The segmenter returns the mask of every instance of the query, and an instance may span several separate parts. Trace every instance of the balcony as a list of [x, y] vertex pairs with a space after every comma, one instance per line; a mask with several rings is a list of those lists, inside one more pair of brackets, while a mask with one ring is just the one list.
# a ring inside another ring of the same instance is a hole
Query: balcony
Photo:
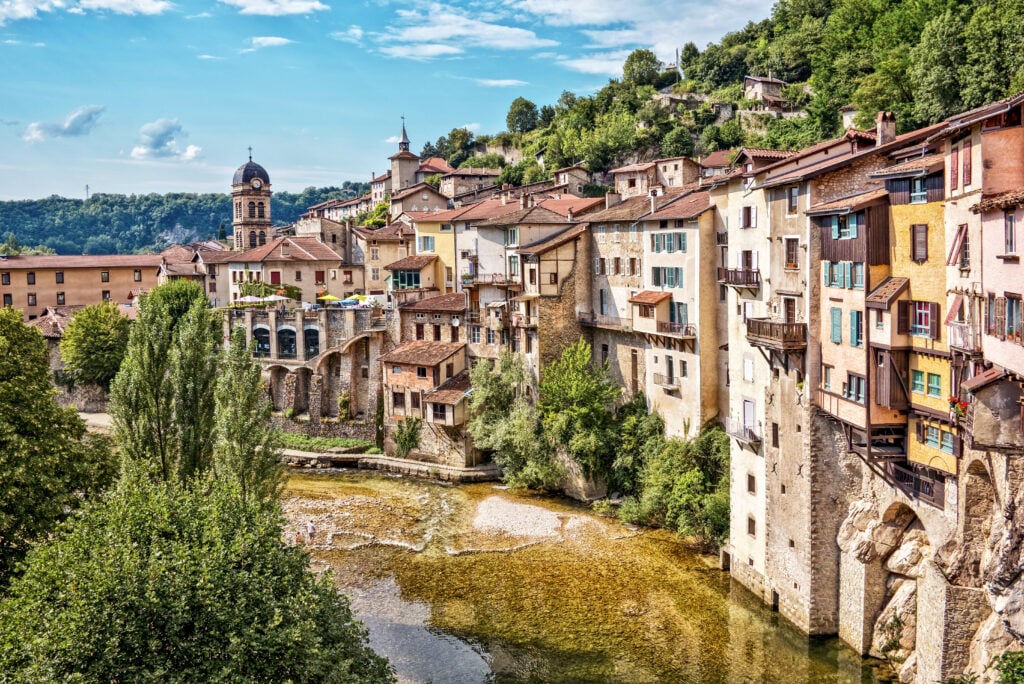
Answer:
[[728, 245], [728, 232], [716, 232], [716, 245]]
[[751, 345], [784, 352], [805, 350], [807, 345], [807, 327], [805, 323], [790, 323], [775, 321], [765, 318], [751, 318], [746, 321], [747, 331], [747, 340]]
[[760, 274], [758, 269], [735, 268], [733, 269], [718, 267], [717, 278], [719, 283], [725, 284], [733, 287], [755, 289], [759, 288], [761, 283]]
[[696, 337], [696, 326], [693, 324], [688, 324], [658, 321], [657, 328], [658, 333], [682, 337], [692, 338]]
[[973, 354], [980, 354], [982, 351], [980, 329], [968, 322], [952, 322], [948, 324], [948, 336], [949, 346]]
[[464, 287], [472, 287], [484, 285], [490, 285], [502, 287], [518, 288], [522, 286], [517, 277], [511, 277], [504, 274], [478, 274], [464, 274], [462, 277], [462, 283]]
[[511, 316], [512, 327], [531, 328], [536, 328], [538, 324], [538, 316], [534, 315], [528, 315], [513, 313]]
[[680, 378], [677, 376], [670, 377], [660, 373], [653, 373], [653, 383], [658, 386], [667, 391], [678, 391], [681, 385]]
[[581, 325], [615, 330], [620, 331], [630, 331], [632, 326], [632, 322], [630, 318], [624, 318], [605, 315], [593, 314], [579, 314], [578, 319]]
[[908, 467], [897, 463], [888, 463], [887, 472], [895, 483], [909, 496], [927, 503], [940, 509], [944, 509], [945, 500], [944, 491], [944, 480], [937, 478], [930, 477]]
[[725, 429], [728, 434], [739, 442], [741, 447], [748, 448], [755, 453], [759, 451], [762, 440], [761, 436], [757, 432], [755, 427], [746, 425], [741, 421], [734, 418], [725, 418]]

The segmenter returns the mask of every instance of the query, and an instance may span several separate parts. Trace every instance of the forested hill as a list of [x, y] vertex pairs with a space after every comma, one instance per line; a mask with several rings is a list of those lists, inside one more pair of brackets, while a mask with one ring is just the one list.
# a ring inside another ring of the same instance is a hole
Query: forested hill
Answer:
[[[104, 254], [149, 251], [171, 244], [218, 236], [222, 224], [229, 235], [231, 231], [231, 203], [228, 194], [171, 193], [139, 195], [96, 194], [85, 200], [53, 196], [43, 199], [0, 202], [0, 239], [13, 234], [17, 243], [24, 246], [43, 246], [62, 254]], [[348, 198], [358, 196], [369, 190], [368, 184], [346, 182], [342, 187], [308, 188], [300, 193], [274, 192], [272, 200], [272, 216], [275, 224], [287, 224], [296, 220], [310, 206], [332, 198]]]

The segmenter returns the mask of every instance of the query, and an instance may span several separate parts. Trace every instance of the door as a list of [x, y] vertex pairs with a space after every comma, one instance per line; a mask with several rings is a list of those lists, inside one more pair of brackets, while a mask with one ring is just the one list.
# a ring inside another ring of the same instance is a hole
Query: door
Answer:
[[741, 254], [740, 268], [746, 271], [752, 270], [754, 261], [753, 251], [749, 250], [743, 250]]
[[784, 322], [789, 323], [796, 323], [796, 300], [793, 298], [783, 298], [784, 318]]
[[745, 430], [753, 430], [755, 424], [754, 403], [752, 400], [743, 400], [743, 426]]

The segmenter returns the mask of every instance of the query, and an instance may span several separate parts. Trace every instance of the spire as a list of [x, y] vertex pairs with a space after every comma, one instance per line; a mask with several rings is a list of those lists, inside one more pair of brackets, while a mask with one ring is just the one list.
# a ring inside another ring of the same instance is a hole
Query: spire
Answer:
[[248, 148], [249, 158], [250, 163], [252, 160], [252, 149], [251, 144]]
[[401, 117], [402, 121], [402, 132], [401, 137], [399, 143], [399, 151], [409, 151], [410, 147], [410, 142], [407, 135], [405, 127], [405, 119], [404, 115]]

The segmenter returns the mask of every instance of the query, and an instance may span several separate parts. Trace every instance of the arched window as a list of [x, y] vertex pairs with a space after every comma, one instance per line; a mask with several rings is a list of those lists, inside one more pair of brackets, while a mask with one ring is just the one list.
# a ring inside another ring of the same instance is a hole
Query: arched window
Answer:
[[308, 359], [317, 356], [319, 353], [319, 331], [315, 328], [306, 328], [304, 331], [304, 343], [306, 358]]
[[252, 248], [257, 246], [257, 237], [255, 231], [249, 231], [249, 247]]
[[248, 218], [256, 218], [256, 203], [252, 201], [248, 203]]
[[297, 354], [296, 349], [296, 334], [294, 329], [282, 328], [277, 331], [278, 351], [279, 358], [295, 358]]
[[263, 202], [259, 202], [257, 205], [257, 214], [258, 218], [265, 218], [265, 206]]
[[266, 244], [266, 235], [265, 231], [260, 231], [258, 235], [258, 244], [261, 246]]
[[253, 338], [255, 342], [254, 356], [261, 357], [268, 356], [270, 353], [270, 333], [269, 329], [260, 327], [253, 330]]

